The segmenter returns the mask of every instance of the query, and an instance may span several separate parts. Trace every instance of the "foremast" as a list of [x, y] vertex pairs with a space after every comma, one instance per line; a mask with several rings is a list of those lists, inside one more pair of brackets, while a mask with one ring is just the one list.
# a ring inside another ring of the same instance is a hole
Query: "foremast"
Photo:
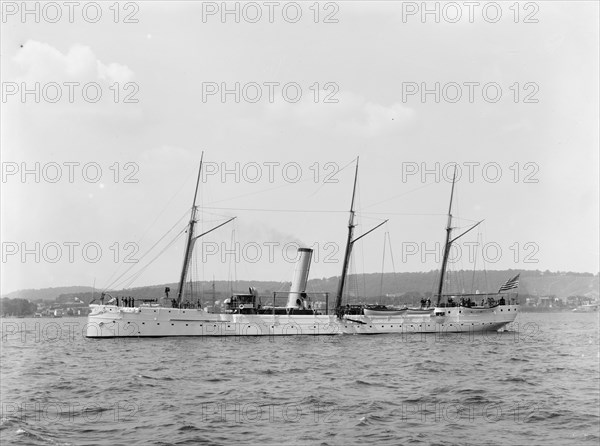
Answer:
[[452, 241], [450, 240], [452, 228], [452, 205], [454, 190], [456, 174], [456, 167], [455, 167], [453, 176], [450, 200], [447, 218], [446, 235], [443, 256], [442, 263], [439, 280], [437, 294], [437, 305], [439, 305], [442, 296], [443, 286], [448, 259], [450, 249]]
[[204, 151], [202, 152], [198, 174], [193, 200], [190, 221], [188, 227], [188, 235], [185, 249], [184, 258], [177, 294], [177, 305], [180, 306], [183, 296], [183, 291], [189, 267], [191, 261], [194, 239], [194, 229], [196, 222], [196, 215], [197, 209], [196, 202], [202, 168]]
[[352, 240], [355, 226], [354, 221], [355, 213], [354, 208], [356, 189], [358, 172], [359, 162], [359, 157], [357, 157], [356, 164], [353, 188], [348, 226], [348, 233], [341, 276], [338, 285], [335, 308], [338, 315], [342, 314], [341, 313], [342, 298], [345, 282], [350, 260], [352, 247]]

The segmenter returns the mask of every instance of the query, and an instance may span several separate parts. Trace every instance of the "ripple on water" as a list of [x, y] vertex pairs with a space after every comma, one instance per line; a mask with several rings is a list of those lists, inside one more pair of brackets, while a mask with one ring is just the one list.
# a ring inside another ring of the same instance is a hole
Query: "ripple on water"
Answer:
[[599, 403], [598, 324], [590, 315], [520, 314], [521, 327], [531, 323], [523, 333], [505, 333], [482, 340], [454, 337], [440, 341], [434, 337], [362, 336], [339, 336], [332, 343], [302, 337], [285, 340], [254, 339], [250, 342], [193, 338], [89, 340], [81, 338], [52, 342], [3, 341], [0, 386], [3, 408], [0, 426], [2, 445], [105, 444], [108, 437], [129, 445], [192, 444], [464, 444], [598, 444]]

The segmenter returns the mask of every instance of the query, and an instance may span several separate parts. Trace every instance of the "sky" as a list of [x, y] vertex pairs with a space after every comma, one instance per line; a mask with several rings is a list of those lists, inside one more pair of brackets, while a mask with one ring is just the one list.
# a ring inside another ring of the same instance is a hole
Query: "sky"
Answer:
[[440, 267], [453, 171], [458, 166], [451, 222], [456, 236], [480, 220], [484, 222], [457, 241], [451, 259], [451, 268], [599, 272], [598, 95], [598, 2], [448, 2], [249, 2], [157, 2], [77, 3], [2, 2], [1, 35], [1, 181], [2, 294], [20, 289], [81, 285], [103, 288], [177, 282], [183, 260], [184, 239], [202, 152], [204, 161], [198, 197], [198, 235], [236, 216], [234, 221], [200, 238], [195, 245], [192, 277], [201, 280], [291, 280], [297, 246], [314, 248], [311, 278], [340, 275], [354, 172], [359, 157], [355, 235], [361, 235], [387, 219], [387, 223], [354, 244], [352, 272], [428, 271]]

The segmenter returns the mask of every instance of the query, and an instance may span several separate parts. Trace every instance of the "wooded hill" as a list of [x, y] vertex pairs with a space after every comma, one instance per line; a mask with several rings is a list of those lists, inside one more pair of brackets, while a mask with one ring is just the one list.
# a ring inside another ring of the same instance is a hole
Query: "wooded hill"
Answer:
[[[599, 295], [599, 274], [565, 272], [501, 270], [488, 271], [451, 272], [445, 292], [495, 292], [509, 279], [520, 273], [520, 285], [518, 291], [520, 295], [545, 296], [553, 296], [564, 300], [569, 296], [577, 295], [595, 298]], [[371, 300], [375, 299], [383, 303], [387, 300], [404, 297], [410, 300], [424, 296], [435, 294], [439, 271], [428, 272], [371, 274], [349, 275], [346, 291], [350, 301], [357, 296]], [[32, 301], [46, 300], [64, 302], [73, 301], [75, 296], [86, 302], [92, 301], [92, 296], [99, 297], [99, 291], [85, 286], [74, 286], [29, 290], [22, 290], [10, 293], [2, 297], [26, 299]], [[260, 295], [271, 295], [276, 291], [289, 291], [290, 282], [238, 280], [234, 282], [224, 281], [215, 281], [215, 298], [219, 300], [233, 292], [248, 292], [248, 287], [256, 287]], [[170, 287], [171, 291], [170, 297], [175, 297], [177, 287], [176, 283], [165, 284], [110, 291], [112, 295], [131, 296], [137, 299], [163, 297], [165, 287]], [[339, 277], [331, 277], [309, 280], [307, 292], [328, 292], [331, 296], [335, 295]], [[195, 282], [193, 286], [194, 290], [194, 299], [200, 298], [204, 301], [212, 299], [212, 282]]]

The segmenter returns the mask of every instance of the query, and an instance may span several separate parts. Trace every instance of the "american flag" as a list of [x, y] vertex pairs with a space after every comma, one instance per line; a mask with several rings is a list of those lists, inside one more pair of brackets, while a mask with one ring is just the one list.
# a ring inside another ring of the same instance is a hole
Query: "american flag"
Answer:
[[499, 293], [513, 289], [517, 288], [519, 285], [519, 281], [520, 273], [514, 277], [508, 280], [505, 284], [500, 287], [499, 292]]

